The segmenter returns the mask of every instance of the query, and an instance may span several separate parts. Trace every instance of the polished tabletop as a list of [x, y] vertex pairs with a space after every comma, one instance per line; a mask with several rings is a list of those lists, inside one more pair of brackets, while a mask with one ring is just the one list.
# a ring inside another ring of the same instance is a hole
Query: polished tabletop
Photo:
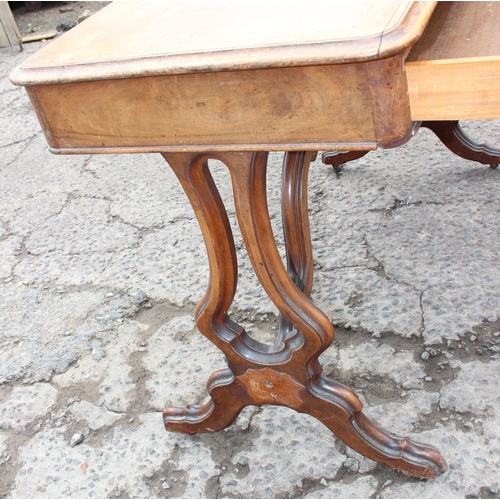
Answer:
[[228, 0], [202, 1], [190, 1], [188, 9], [184, 1], [170, 0], [162, 2], [116, 2], [110, 5], [27, 59], [11, 76], [13, 82], [20, 85], [41, 84], [164, 74], [316, 64], [328, 64], [370, 60], [388, 56], [409, 46], [420, 36], [437, 2], [317, 1], [268, 1], [236, 2]]

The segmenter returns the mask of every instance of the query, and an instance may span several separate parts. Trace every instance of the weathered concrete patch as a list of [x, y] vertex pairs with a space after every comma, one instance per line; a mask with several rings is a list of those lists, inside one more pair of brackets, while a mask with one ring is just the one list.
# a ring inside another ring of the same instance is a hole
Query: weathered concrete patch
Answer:
[[[463, 286], [449, 286], [446, 282], [433, 286], [423, 294], [422, 302], [424, 310], [425, 329], [422, 335], [427, 345], [438, 344], [447, 339], [452, 339], [456, 340], [486, 320], [493, 322], [497, 320], [499, 316], [497, 312], [500, 308], [500, 277], [493, 275], [487, 277], [479, 278], [476, 282], [467, 284]], [[467, 307], [465, 302], [471, 302], [475, 304], [474, 308]]]
[[135, 398], [134, 390], [137, 386], [131, 376], [132, 367], [128, 360], [131, 354], [137, 352], [141, 344], [141, 334], [143, 330], [138, 322], [128, 321], [117, 326], [115, 334], [106, 336], [105, 344], [95, 341], [91, 343], [92, 350], [85, 356], [80, 359], [77, 365], [72, 366], [66, 373], [53, 377], [54, 383], [60, 387], [70, 387], [81, 384], [98, 383], [98, 393], [86, 395], [95, 402], [113, 412], [126, 412]]
[[227, 367], [222, 353], [198, 332], [191, 316], [182, 316], [171, 320], [163, 326], [150, 338], [148, 352], [143, 359], [144, 367], [153, 374], [146, 382], [146, 387], [150, 396], [151, 407], [159, 411], [163, 410], [167, 405], [181, 406], [198, 403], [207, 395], [205, 384], [211, 374], [219, 369]]
[[335, 440], [330, 431], [318, 421], [309, 416], [296, 413], [291, 409], [279, 407], [264, 407], [262, 411], [253, 417], [252, 427], [260, 431], [258, 437], [252, 440], [252, 450], [236, 451], [231, 461], [237, 467], [248, 467], [248, 473], [244, 479], [239, 479], [235, 473], [227, 473], [221, 476], [220, 481], [222, 495], [258, 498], [269, 498], [277, 495], [293, 493], [297, 481], [304, 478], [319, 480], [324, 477], [332, 479], [347, 458], [335, 449]]
[[76, 198], [69, 201], [59, 215], [55, 215], [35, 229], [26, 241], [26, 250], [35, 255], [45, 254], [52, 251], [57, 250], [67, 254], [80, 254], [112, 252], [133, 246], [138, 241], [139, 235], [137, 229], [116, 219], [109, 215], [109, 201], [91, 198]]
[[17, 255], [21, 250], [21, 245], [22, 239], [16, 236], [13, 236], [0, 240], [0, 280], [6, 279], [10, 276], [15, 266], [18, 262]]
[[[112, 294], [108, 297], [105, 290], [99, 290], [64, 293], [64, 289], [46, 290], [35, 289], [11, 283], [4, 285], [3, 300], [0, 304], [0, 328], [4, 333], [4, 341], [0, 349], [0, 381], [19, 379], [30, 381], [50, 380], [53, 374], [65, 372], [71, 364], [93, 348], [93, 341], [107, 343], [114, 328], [118, 327], [123, 320], [136, 312], [139, 306], [130, 295]], [[19, 300], [26, 304], [27, 310], [19, 309]]]
[[[181, 448], [179, 464], [187, 473], [184, 489], [186, 496], [204, 498], [204, 490], [207, 482], [217, 471], [206, 447], [199, 443], [195, 447], [186, 436], [164, 432], [161, 428], [161, 414], [142, 414], [139, 427], [135, 430], [120, 426], [115, 427], [112, 441], [96, 450], [84, 442], [72, 448], [64, 439], [64, 427], [48, 429], [39, 433], [22, 448], [18, 461], [23, 464], [17, 475], [12, 493], [12, 498], [107, 498], [117, 489], [125, 496], [140, 498], [150, 498], [158, 495], [155, 489], [148, 485], [148, 479], [153, 477], [158, 470], [161, 478], [161, 470], [165, 461], [172, 455], [176, 446]], [[161, 489], [162, 482], [174, 482], [168, 477], [158, 484], [158, 493], [165, 490]]]
[[91, 284], [98, 279], [108, 264], [111, 258], [111, 254], [106, 253], [102, 254], [72, 255], [65, 252], [57, 251], [51, 251], [50, 253], [39, 256], [28, 254], [15, 268], [14, 274], [24, 282], [29, 283], [57, 283], [58, 285], [73, 286], [78, 285]]
[[24, 430], [27, 425], [37, 419], [41, 418], [47, 414], [56, 401], [58, 390], [51, 385], [43, 383], [38, 383], [31, 386], [17, 386], [13, 388], [10, 398], [7, 402], [0, 407], [0, 428], [5, 429], [10, 428], [18, 432]]
[[441, 389], [440, 407], [456, 411], [462, 413], [470, 412], [478, 416], [487, 414], [500, 416], [500, 363], [491, 361], [487, 366], [479, 361], [472, 361], [468, 363], [454, 363], [460, 370], [456, 378]]
[[[88, 338], [97, 333], [88, 331], [90, 320], [87, 316], [104, 299], [104, 293], [83, 292], [63, 295], [48, 291], [35, 290], [21, 285], [8, 284], [4, 287], [3, 300], [0, 304], [0, 324], [4, 337], [0, 357], [0, 381], [23, 378], [28, 381], [50, 380], [53, 372], [64, 372], [80, 353], [88, 348]], [[26, 311], [19, 307], [20, 301], [27, 305]]]
[[[169, 224], [167, 228], [158, 230], [143, 236], [136, 248], [126, 249], [115, 255], [96, 283], [121, 289], [127, 289], [131, 286], [136, 288], [140, 288], [155, 301], [166, 300], [181, 307], [188, 300], [195, 303], [200, 300], [206, 288], [208, 280], [208, 263], [204, 244], [196, 220], [183, 220]], [[200, 233], [198, 238], [195, 233]]]
[[314, 302], [327, 313], [333, 323], [339, 323], [349, 326], [359, 327], [369, 330], [376, 336], [385, 331], [392, 331], [404, 336], [420, 335], [421, 322], [420, 293], [411, 286], [385, 278], [376, 271], [365, 267], [355, 267], [319, 273], [312, 295]]
[[97, 430], [104, 426], [110, 426], [122, 417], [120, 415], [110, 411], [109, 411], [102, 407], [98, 407], [86, 401], [79, 401], [81, 402], [76, 402], [69, 406], [69, 410], [73, 417], [78, 420], [83, 420], [87, 422], [88, 427], [92, 430]]
[[335, 498], [372, 498], [378, 488], [378, 481], [372, 476], [367, 476], [356, 479], [356, 480], [350, 484], [344, 484], [341, 482], [332, 481], [328, 486], [308, 494], [304, 497], [310, 499]]
[[412, 436], [411, 434], [418, 432], [419, 422], [423, 415], [429, 415], [434, 411], [434, 407], [439, 401], [439, 394], [434, 392], [429, 393], [422, 390], [418, 390], [409, 392], [405, 399], [400, 402], [392, 402], [374, 406], [365, 405], [364, 409], [364, 413], [377, 424], [389, 431], [402, 437], [410, 437], [416, 441], [421, 441], [420, 436]]
[[377, 375], [388, 378], [392, 380], [406, 389], [422, 388], [425, 366], [421, 363], [416, 363], [412, 352], [404, 352], [396, 353], [395, 349], [386, 344], [365, 343], [356, 347], [350, 346], [339, 351], [339, 362], [338, 369], [343, 372], [351, 371], [354, 375]]
[[3, 462], [1, 458], [4, 453], [6, 453], [7, 447], [7, 435], [0, 431], [0, 464], [4, 463]]

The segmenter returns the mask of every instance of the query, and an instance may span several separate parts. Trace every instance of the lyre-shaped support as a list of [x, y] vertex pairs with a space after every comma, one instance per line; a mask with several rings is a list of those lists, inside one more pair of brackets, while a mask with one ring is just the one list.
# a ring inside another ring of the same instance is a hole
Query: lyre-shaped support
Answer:
[[[307, 171], [313, 154], [305, 152], [289, 153], [285, 156], [283, 175], [283, 219], [287, 253], [287, 270], [283, 265], [273, 235], [267, 205], [266, 182], [267, 152], [247, 153], [169, 153], [163, 155], [178, 177], [192, 204], [204, 236], [209, 258], [210, 276], [208, 287], [195, 312], [199, 331], [226, 354], [228, 368], [214, 373], [207, 384], [211, 399], [206, 405], [164, 409], [164, 420], [166, 429], [190, 434], [220, 430], [232, 423], [244, 406], [274, 404], [289, 407], [316, 417], [346, 444], [363, 455], [410, 475], [425, 478], [435, 477], [445, 470], [444, 460], [435, 449], [389, 435], [368, 420], [361, 411], [362, 405], [355, 393], [340, 383], [324, 378], [318, 357], [333, 342], [334, 332], [330, 320], [309, 300], [312, 284], [312, 254], [307, 213]], [[249, 256], [260, 283], [281, 313], [280, 332], [274, 346], [262, 344], [254, 340], [238, 325], [228, 317], [228, 310], [235, 294], [237, 279], [236, 253], [227, 214], [208, 168], [208, 158], [217, 158], [225, 164], [231, 173], [237, 218]]]

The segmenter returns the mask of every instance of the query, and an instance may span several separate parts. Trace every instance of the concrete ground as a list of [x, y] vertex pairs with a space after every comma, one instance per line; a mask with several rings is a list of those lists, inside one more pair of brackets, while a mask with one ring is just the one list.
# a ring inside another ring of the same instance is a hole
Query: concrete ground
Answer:
[[[206, 396], [204, 384], [209, 374], [225, 364], [223, 358], [196, 330], [191, 315], [207, 284], [207, 261], [201, 235], [192, 211], [172, 172], [160, 155], [52, 156], [24, 90], [10, 85], [8, 73], [41, 44], [0, 49], [0, 496], [8, 498], [246, 497], [261, 498], [499, 498], [500, 484], [500, 171], [460, 159], [448, 152], [427, 129], [396, 150], [374, 152], [347, 166], [340, 177], [318, 161], [312, 166], [309, 192], [316, 279], [312, 300], [330, 316], [336, 328], [336, 343], [321, 357], [327, 374], [351, 386], [363, 401], [367, 415], [390, 431], [438, 447], [448, 463], [447, 472], [436, 480], [416, 480], [365, 459], [347, 448], [312, 418], [280, 407], [247, 408], [229, 429], [212, 435], [184, 436], [165, 432], [160, 414], [165, 405], [199, 402]], [[237, 243], [242, 275], [231, 316], [260, 338], [271, 341], [276, 332], [276, 310], [256, 283], [242, 245]], [[279, 197], [279, 155], [272, 155], [269, 182], [270, 209], [281, 252]], [[499, 143], [499, 122], [464, 124], [474, 137]], [[230, 206], [229, 174], [216, 162], [212, 169], [225, 199]]]

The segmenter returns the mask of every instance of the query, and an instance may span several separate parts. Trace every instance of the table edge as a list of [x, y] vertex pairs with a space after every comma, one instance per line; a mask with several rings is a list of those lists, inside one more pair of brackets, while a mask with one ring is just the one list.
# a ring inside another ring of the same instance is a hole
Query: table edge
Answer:
[[421, 36], [438, 2], [417, 1], [411, 4], [405, 12], [404, 18], [392, 29], [379, 35], [358, 39], [349, 39], [332, 42], [318, 42], [299, 45], [295, 44], [220, 51], [145, 57], [125, 60], [59, 66], [31, 67], [20, 64], [9, 75], [11, 82], [18, 86], [54, 84], [87, 81], [205, 72], [216, 72], [292, 66], [307, 66], [364, 62], [385, 58], [402, 52], [411, 47]]

